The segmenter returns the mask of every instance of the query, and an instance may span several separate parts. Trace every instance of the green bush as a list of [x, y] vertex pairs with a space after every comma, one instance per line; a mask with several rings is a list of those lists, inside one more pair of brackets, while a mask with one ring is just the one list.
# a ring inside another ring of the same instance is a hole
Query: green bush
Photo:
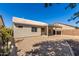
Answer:
[[3, 27], [0, 29], [0, 44], [2, 44], [4, 53], [8, 53], [10, 49], [11, 48], [7, 48], [9, 47], [8, 42], [11, 41], [12, 36], [13, 32], [13, 30], [9, 28]]

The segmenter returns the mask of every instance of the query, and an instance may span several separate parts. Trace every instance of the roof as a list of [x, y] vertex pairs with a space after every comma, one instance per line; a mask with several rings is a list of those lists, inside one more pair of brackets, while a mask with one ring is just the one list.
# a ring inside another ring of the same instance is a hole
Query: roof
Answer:
[[68, 26], [73, 27], [77, 29], [79, 29], [79, 27], [66, 24], [60, 23], [53, 23], [56, 24], [60, 24]]
[[58, 28], [62, 28], [62, 26], [53, 25], [49, 25], [49, 27]]
[[0, 27], [5, 26], [4, 23], [2, 16], [0, 14]]
[[48, 24], [43, 22], [35, 21], [26, 19], [15, 17], [13, 17], [12, 21], [15, 23], [28, 24], [33, 25], [44, 26], [48, 26]]

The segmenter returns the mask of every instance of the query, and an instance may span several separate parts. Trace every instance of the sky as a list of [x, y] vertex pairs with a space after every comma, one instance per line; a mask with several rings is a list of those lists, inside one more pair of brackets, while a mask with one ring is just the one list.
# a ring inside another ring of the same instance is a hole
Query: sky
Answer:
[[66, 8], [68, 4], [64, 3], [60, 4], [54, 4], [51, 6], [47, 8], [44, 7], [44, 3], [0, 3], [0, 15], [2, 15], [5, 25], [5, 26], [9, 27], [12, 26], [13, 22], [12, 24], [12, 19], [13, 17], [17, 17], [27, 19], [38, 21], [44, 22], [50, 24], [56, 23], [57, 22], [71, 25], [75, 26], [79, 26], [79, 24], [75, 24], [75, 22], [79, 19], [77, 18], [76, 20], [69, 22], [67, 21], [73, 14], [79, 10], [79, 4], [76, 8], [72, 9], [68, 8], [69, 9], [65, 10], [65, 6]]

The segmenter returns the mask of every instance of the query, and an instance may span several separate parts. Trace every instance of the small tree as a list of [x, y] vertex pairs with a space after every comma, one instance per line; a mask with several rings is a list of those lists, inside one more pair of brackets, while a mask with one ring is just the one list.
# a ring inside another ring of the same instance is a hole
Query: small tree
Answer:
[[[3, 26], [0, 30], [2, 39], [3, 45], [2, 43], [4, 52], [9, 52], [8, 43], [9, 42], [11, 37], [12, 37], [12, 31], [13, 33], [12, 29], [4, 27]], [[6, 47], [6, 48], [3, 47], [7, 46]]]

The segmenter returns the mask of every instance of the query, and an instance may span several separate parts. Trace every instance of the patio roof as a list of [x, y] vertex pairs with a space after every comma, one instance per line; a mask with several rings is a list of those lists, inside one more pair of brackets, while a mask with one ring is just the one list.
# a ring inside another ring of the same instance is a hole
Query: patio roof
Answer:
[[62, 26], [53, 25], [49, 25], [49, 27], [58, 28], [62, 28]]
[[26, 19], [15, 17], [13, 17], [12, 21], [15, 23], [27, 24], [40, 26], [48, 26], [48, 24], [43, 22], [35, 21]]
[[56, 24], [60, 24], [72, 27], [78, 29], [79, 29], [79, 27], [66, 24], [57, 22], [58, 23], [55, 23], [52, 25]]
[[53, 25], [53, 27], [58, 28], [62, 28], [62, 26]]

